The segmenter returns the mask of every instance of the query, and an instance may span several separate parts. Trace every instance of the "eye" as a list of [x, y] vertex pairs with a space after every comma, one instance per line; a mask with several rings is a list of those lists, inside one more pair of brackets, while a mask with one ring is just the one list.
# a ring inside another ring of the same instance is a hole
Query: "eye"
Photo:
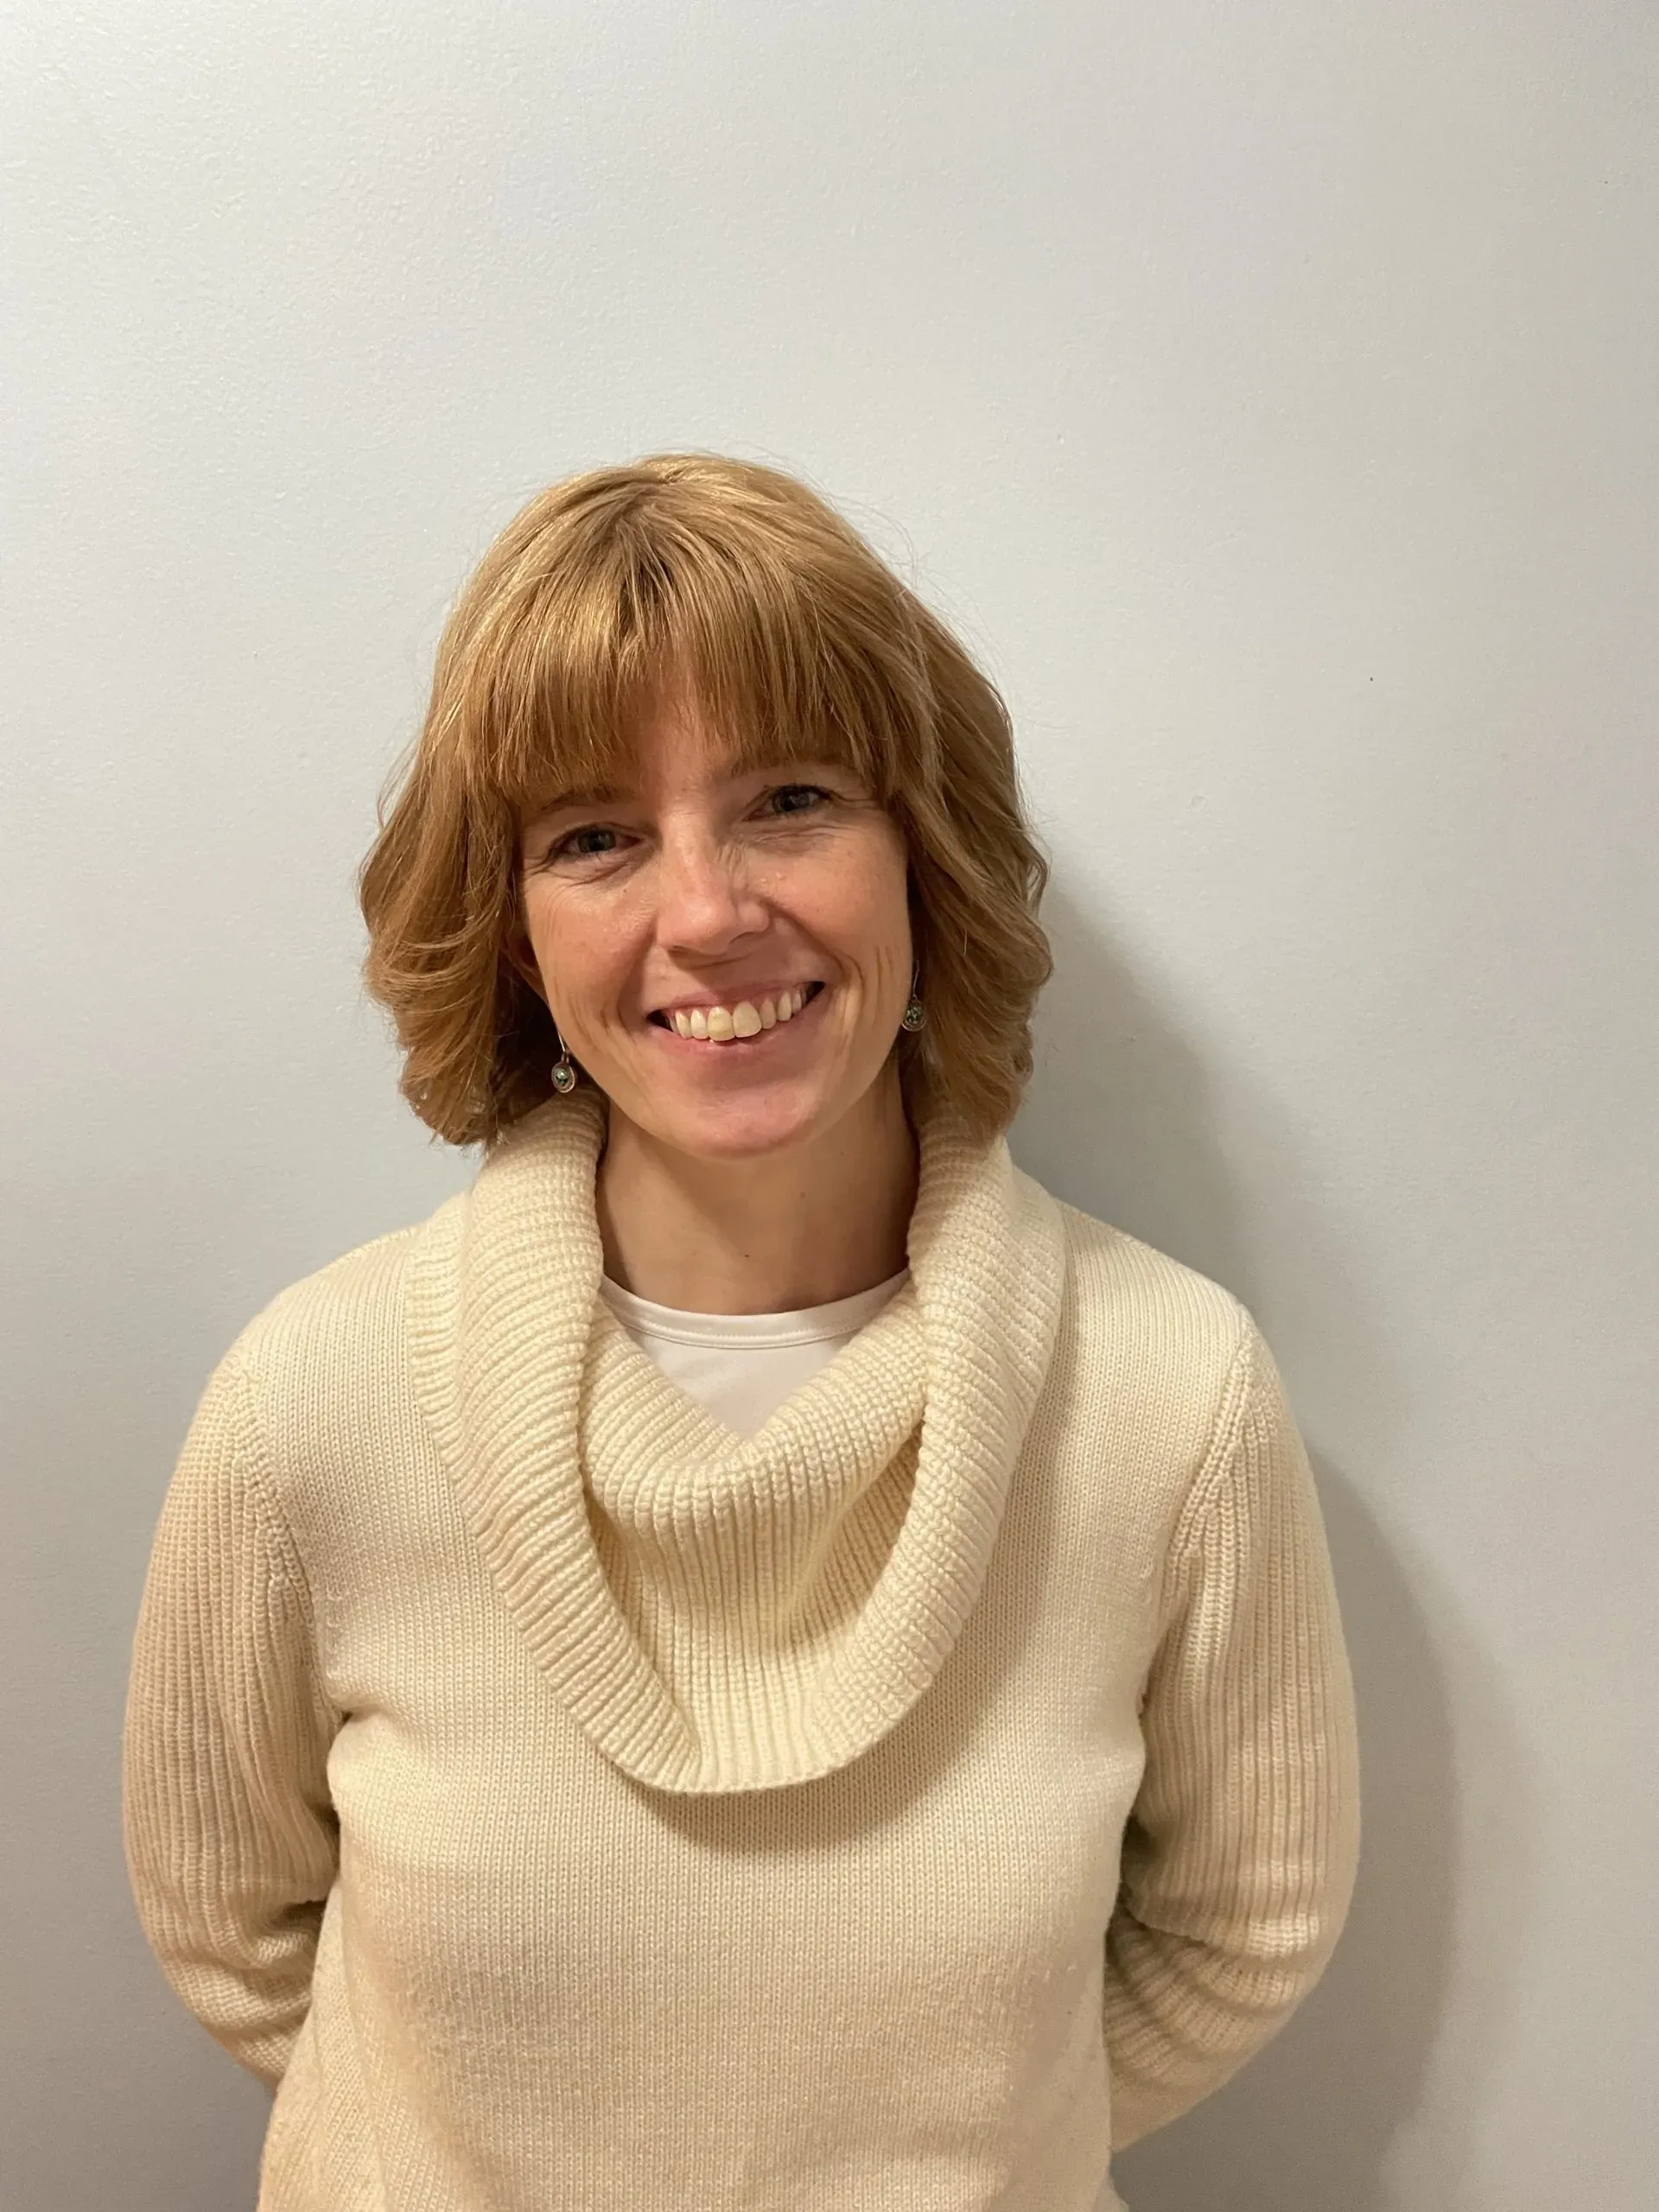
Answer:
[[580, 859], [607, 856], [615, 848], [589, 841], [614, 839], [617, 834], [614, 830], [601, 824], [588, 824], [566, 833], [550, 845], [544, 856], [550, 863], [563, 858]]
[[779, 804], [780, 812], [796, 814], [814, 810], [818, 804], [832, 802], [836, 795], [823, 787], [804, 784], [791, 784], [777, 787], [767, 795], [768, 802]]

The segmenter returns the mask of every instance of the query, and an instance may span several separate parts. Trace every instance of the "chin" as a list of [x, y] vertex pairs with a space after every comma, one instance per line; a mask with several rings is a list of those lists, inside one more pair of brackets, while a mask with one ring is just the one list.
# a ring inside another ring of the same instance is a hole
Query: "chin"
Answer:
[[836, 1103], [804, 1086], [768, 1086], [748, 1095], [735, 1090], [728, 1095], [671, 1098], [658, 1096], [642, 1103], [643, 1110], [634, 1116], [656, 1140], [700, 1159], [725, 1160], [756, 1157], [806, 1141], [836, 1118]]

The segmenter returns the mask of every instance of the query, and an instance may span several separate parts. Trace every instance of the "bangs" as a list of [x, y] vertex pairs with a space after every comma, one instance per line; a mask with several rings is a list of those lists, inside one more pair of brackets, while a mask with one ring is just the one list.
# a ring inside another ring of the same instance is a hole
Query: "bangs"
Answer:
[[577, 510], [509, 563], [459, 650], [465, 663], [454, 761], [467, 788], [524, 818], [570, 791], [621, 786], [630, 778], [641, 721], [662, 700], [680, 696], [694, 702], [735, 774], [811, 758], [849, 770], [884, 806], [923, 773], [932, 749], [925, 692], [891, 644], [892, 609], [871, 607], [868, 573], [849, 577], [836, 560], [803, 561], [801, 543], [768, 545], [750, 516], [722, 531], [718, 511], [688, 519], [639, 498], [630, 505]]

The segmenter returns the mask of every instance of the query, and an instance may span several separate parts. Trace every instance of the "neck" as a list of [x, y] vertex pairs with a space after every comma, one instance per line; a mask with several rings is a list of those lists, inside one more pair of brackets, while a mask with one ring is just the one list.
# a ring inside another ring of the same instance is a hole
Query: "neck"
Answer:
[[906, 1233], [917, 1188], [918, 1156], [892, 1062], [855, 1105], [828, 1130], [774, 1155], [711, 1161], [664, 1145], [612, 1106], [608, 1139], [598, 1170], [594, 1200], [607, 1274], [626, 1290], [661, 1304], [696, 1312], [740, 1314], [793, 1311], [849, 1296], [890, 1278], [906, 1264]]

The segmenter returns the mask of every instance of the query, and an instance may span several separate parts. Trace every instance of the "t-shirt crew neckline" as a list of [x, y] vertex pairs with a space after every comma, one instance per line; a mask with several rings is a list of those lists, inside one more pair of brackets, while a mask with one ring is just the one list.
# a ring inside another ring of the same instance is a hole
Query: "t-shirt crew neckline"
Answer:
[[906, 1267], [880, 1283], [845, 1298], [795, 1311], [753, 1314], [706, 1313], [664, 1306], [627, 1291], [607, 1276], [601, 1276], [601, 1294], [619, 1319], [632, 1332], [683, 1344], [758, 1350], [797, 1346], [849, 1335], [872, 1320], [905, 1284], [910, 1270]]

